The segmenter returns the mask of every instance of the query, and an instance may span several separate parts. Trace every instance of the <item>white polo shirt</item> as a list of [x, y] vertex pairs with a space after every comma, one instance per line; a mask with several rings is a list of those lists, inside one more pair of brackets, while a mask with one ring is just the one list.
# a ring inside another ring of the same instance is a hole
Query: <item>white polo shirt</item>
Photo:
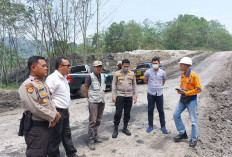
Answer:
[[70, 98], [70, 90], [68, 82], [65, 75], [64, 77], [59, 71], [55, 70], [52, 74], [47, 77], [46, 82], [47, 83], [51, 93], [52, 93], [52, 100], [57, 108], [67, 109], [69, 108], [71, 99]]

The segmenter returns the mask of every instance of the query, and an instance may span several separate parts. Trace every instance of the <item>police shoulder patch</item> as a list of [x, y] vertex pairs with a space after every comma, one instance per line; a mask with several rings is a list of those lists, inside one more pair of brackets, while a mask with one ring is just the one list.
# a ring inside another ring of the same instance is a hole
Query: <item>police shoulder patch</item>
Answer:
[[32, 94], [34, 90], [33, 87], [27, 87], [27, 92], [31, 94]]

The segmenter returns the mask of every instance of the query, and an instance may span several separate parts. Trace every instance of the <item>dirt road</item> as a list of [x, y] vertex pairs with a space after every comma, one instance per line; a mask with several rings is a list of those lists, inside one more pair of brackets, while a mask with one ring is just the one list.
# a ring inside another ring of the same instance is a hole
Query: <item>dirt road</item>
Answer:
[[[131, 113], [131, 117], [129, 129], [132, 133], [131, 137], [119, 132], [118, 138], [112, 140], [111, 136], [113, 129], [113, 117], [115, 109], [114, 105], [111, 101], [111, 93], [106, 93], [106, 105], [103, 119], [101, 127], [99, 131], [101, 137], [105, 138], [105, 142], [97, 145], [95, 151], [90, 151], [86, 145], [87, 138], [88, 116], [87, 99], [72, 99], [70, 110], [71, 114], [71, 123], [72, 135], [74, 144], [77, 149], [79, 154], [85, 153], [87, 156], [96, 157], [151, 157], [162, 157], [166, 156], [170, 157], [191, 156], [231, 156], [232, 152], [231, 147], [231, 124], [232, 119], [224, 116], [226, 133], [221, 129], [214, 133], [214, 130], [208, 116], [213, 112], [215, 108], [208, 109], [209, 105], [215, 105], [213, 97], [218, 96], [217, 105], [220, 101], [219, 97], [225, 97], [224, 95], [231, 94], [231, 88], [227, 88], [228, 92], [221, 94], [215, 93], [215, 88], [221, 90], [214, 85], [224, 81], [223, 76], [230, 77], [232, 70], [230, 67], [228, 71], [228, 64], [231, 68], [232, 52], [218, 52], [206, 57], [195, 58], [192, 69], [198, 74], [203, 90], [203, 91], [198, 97], [199, 125], [199, 137], [200, 141], [195, 149], [189, 148], [187, 140], [180, 143], [174, 143], [173, 138], [177, 133], [173, 119], [173, 113], [177, 104], [180, 96], [176, 93], [175, 88], [179, 86], [180, 82], [178, 67], [177, 65], [173, 70], [175, 72], [168, 72], [168, 79], [164, 87], [164, 105], [166, 124], [169, 134], [165, 135], [161, 133], [157, 109], [154, 113], [154, 121], [155, 129], [150, 133], [146, 133], [147, 123], [147, 101], [146, 97], [147, 93], [147, 85], [142, 84], [138, 85], [138, 90], [139, 96], [137, 104], [133, 105]], [[17, 108], [16, 110], [0, 113], [1, 120], [0, 129], [0, 142], [0, 156], [4, 157], [11, 156], [25, 156], [25, 145], [23, 137], [17, 137], [18, 125], [22, 110]], [[187, 133], [190, 134], [191, 130], [191, 124], [187, 112], [185, 111], [182, 116], [184, 122], [186, 126]], [[220, 113], [211, 116], [211, 122], [217, 122], [220, 129], [221, 122], [216, 120], [220, 119]], [[231, 102], [228, 96], [228, 98], [224, 101], [231, 113]], [[217, 141], [213, 140], [215, 145], [208, 144], [215, 134], [224, 135], [215, 137]], [[220, 142], [220, 137], [223, 141], [225, 135], [227, 140], [230, 137], [227, 143]], [[225, 144], [217, 150], [213, 148], [221, 144]], [[61, 147], [62, 156], [66, 156], [62, 147]], [[210, 96], [211, 92], [216, 96]], [[122, 129], [122, 125], [120, 125], [120, 129]], [[209, 134], [206, 133], [209, 129]]]

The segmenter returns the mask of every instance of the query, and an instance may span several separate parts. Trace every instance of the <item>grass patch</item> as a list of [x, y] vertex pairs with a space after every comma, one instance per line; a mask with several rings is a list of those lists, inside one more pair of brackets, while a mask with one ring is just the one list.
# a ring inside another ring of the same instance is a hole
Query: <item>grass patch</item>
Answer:
[[21, 84], [11, 84], [9, 85], [4, 85], [0, 86], [0, 88], [1, 88], [5, 90], [17, 90], [19, 88]]

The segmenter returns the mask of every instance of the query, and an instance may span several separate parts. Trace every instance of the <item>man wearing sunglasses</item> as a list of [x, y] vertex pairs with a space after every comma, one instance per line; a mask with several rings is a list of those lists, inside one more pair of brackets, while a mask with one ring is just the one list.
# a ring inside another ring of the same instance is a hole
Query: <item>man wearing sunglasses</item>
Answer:
[[[69, 73], [70, 73], [71, 67], [69, 62], [66, 58], [62, 57], [56, 60], [55, 68], [56, 68], [55, 72], [48, 76], [47, 80], [46, 78], [46, 83], [48, 84], [50, 91], [52, 94], [52, 99], [55, 105], [57, 111], [62, 115], [62, 119], [60, 119], [59, 123], [53, 128], [52, 139], [49, 145], [48, 151], [48, 155], [51, 157], [56, 157], [60, 156], [59, 145], [62, 142], [66, 152], [66, 156], [71, 157], [78, 157], [78, 155], [76, 155], [76, 150], [73, 145], [71, 134], [71, 131], [69, 121], [69, 112], [68, 107], [69, 109], [71, 100], [70, 98], [70, 90], [68, 82], [66, 78]], [[80, 156], [84, 157], [85, 155]]]

